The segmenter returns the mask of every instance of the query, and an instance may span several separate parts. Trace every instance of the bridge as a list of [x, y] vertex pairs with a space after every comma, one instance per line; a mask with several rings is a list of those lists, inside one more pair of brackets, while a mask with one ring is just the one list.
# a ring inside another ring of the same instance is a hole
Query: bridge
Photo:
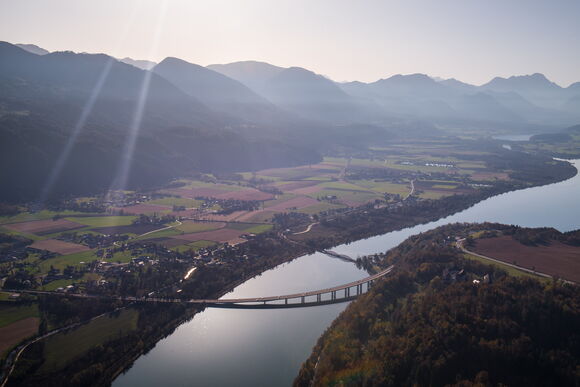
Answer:
[[204, 307], [227, 308], [256, 309], [270, 309], [293, 308], [316, 306], [346, 302], [353, 300], [370, 289], [374, 281], [386, 276], [393, 270], [395, 266], [391, 266], [378, 273], [360, 280], [329, 288], [299, 293], [275, 296], [232, 299], [192, 299], [141, 297], [121, 297], [83, 294], [28, 290], [4, 290], [10, 292], [43, 295], [55, 295], [88, 299], [110, 299], [130, 302], [149, 303], [178, 303], [196, 305]]
[[329, 256], [332, 257], [348, 262], [356, 263], [357, 261], [347, 255], [338, 253], [334, 251], [330, 250], [326, 250], [322, 249], [323, 250], [318, 250], [319, 252]]

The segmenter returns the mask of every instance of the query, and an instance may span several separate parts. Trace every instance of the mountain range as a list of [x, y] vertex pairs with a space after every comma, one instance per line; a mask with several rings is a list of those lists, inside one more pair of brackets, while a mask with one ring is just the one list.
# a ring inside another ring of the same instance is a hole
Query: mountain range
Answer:
[[127, 139], [136, 131], [137, 138], [129, 182], [133, 187], [154, 185], [191, 171], [234, 171], [311, 162], [320, 159], [322, 153], [334, 147], [356, 147], [388, 140], [396, 136], [437, 136], [437, 126], [496, 127], [518, 131], [544, 131], [580, 123], [580, 82], [563, 89], [540, 74], [494, 79], [480, 87], [452, 79], [435, 79], [423, 74], [397, 75], [370, 83], [356, 82], [338, 83], [304, 68], [296, 67], [283, 68], [262, 62], [249, 61], [202, 66], [176, 58], [167, 58], [159, 63], [128, 58], [118, 59], [106, 55], [66, 52], [49, 52], [37, 46], [0, 42], [0, 134], [3, 165], [18, 164], [19, 168], [3, 168], [0, 172], [0, 182], [14, 189], [2, 191], [0, 199], [11, 200], [34, 199], [60, 152], [76, 130], [81, 129], [70, 161], [60, 176], [54, 195], [90, 192], [108, 187], [121, 159]]

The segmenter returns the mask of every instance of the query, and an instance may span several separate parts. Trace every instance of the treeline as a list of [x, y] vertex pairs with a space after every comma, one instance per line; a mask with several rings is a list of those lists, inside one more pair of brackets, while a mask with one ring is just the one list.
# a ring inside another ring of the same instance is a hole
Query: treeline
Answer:
[[[371, 291], [351, 304], [319, 340], [311, 356], [304, 364], [294, 384], [300, 386], [363, 385], [367, 386], [442, 385], [472, 386], [511, 385], [539, 386], [554, 385], [578, 385], [580, 381], [579, 365], [580, 361], [580, 288], [555, 282], [543, 283], [535, 280], [510, 277], [499, 269], [465, 259], [451, 244], [445, 242], [448, 235], [458, 234], [472, 226], [450, 225], [409, 239], [386, 255], [384, 264], [397, 262], [398, 273], [375, 284]], [[486, 276], [491, 279], [491, 283], [472, 281]]]

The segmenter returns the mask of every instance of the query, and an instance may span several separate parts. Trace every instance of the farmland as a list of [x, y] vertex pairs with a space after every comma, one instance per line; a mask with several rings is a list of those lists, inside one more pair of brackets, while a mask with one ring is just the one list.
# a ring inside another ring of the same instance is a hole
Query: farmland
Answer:
[[[357, 154], [325, 156], [320, 162], [308, 165], [250, 171], [224, 176], [200, 174], [190, 178], [180, 178], [157, 190], [146, 192], [127, 191], [106, 201], [97, 197], [78, 198], [85, 204], [99, 199], [104, 212], [98, 214], [44, 210], [34, 213], [24, 211], [16, 216], [0, 218], [0, 232], [26, 238], [32, 251], [23, 261], [25, 272], [34, 276], [37, 287], [54, 289], [86, 281], [86, 271], [95, 269], [94, 262], [126, 265], [139, 256], [150, 256], [142, 251], [133, 254], [125, 247], [127, 243], [143, 242], [157, 245], [178, 253], [193, 251], [197, 254], [212, 246], [244, 243], [251, 235], [282, 229], [277, 216], [292, 213], [303, 223], [290, 228], [294, 232], [319, 219], [364, 208], [385, 208], [415, 201], [434, 200], [475, 193], [480, 189], [510, 182], [512, 169], [494, 167], [490, 161], [498, 158], [467, 141], [426, 139], [422, 141], [401, 141], [393, 145], [368, 149]], [[63, 270], [75, 271], [75, 276], [63, 276]], [[324, 228], [313, 229], [312, 234], [320, 233]], [[5, 269], [12, 266], [4, 263]]]
[[524, 245], [510, 236], [498, 236], [500, 237], [478, 239], [473, 251], [508, 263], [513, 264], [547, 274], [576, 282], [580, 282], [580, 265], [577, 264], [580, 259], [580, 247], [570, 245], [557, 241], [552, 241], [544, 245]]

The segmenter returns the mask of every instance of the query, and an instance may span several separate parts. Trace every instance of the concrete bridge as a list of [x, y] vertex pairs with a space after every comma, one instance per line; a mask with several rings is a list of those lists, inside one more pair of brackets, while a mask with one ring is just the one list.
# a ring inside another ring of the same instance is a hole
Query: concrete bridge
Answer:
[[319, 252], [329, 256], [332, 257], [348, 262], [356, 263], [357, 261], [347, 255], [338, 253], [334, 251], [330, 250], [326, 250], [322, 249], [324, 250], [318, 250]]
[[356, 299], [360, 295], [365, 293], [371, 288], [374, 281], [387, 275], [393, 270], [394, 266], [391, 266], [386, 269], [378, 273], [360, 280], [330, 288], [299, 293], [275, 296], [232, 299], [190, 299], [143, 297], [122, 297], [80, 294], [42, 291], [26, 290], [4, 290], [11, 292], [33, 294], [54, 295], [90, 299], [113, 299], [130, 302], [163, 303], [180, 303], [203, 306], [204, 307], [227, 308], [260, 309], [269, 309], [294, 308], [316, 306], [346, 302]]

